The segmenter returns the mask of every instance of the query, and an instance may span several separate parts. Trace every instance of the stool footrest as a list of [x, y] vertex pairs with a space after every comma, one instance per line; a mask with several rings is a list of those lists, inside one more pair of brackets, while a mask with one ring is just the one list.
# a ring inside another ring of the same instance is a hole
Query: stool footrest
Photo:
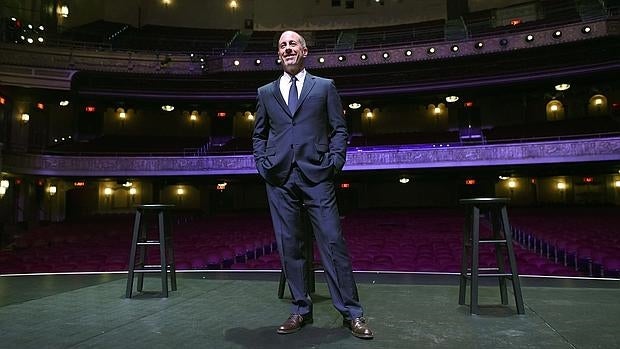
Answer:
[[[136, 269], [135, 268], [134, 273], [156, 273], [161, 272], [161, 269]], [[169, 270], [170, 270], [170, 268], [166, 268]]]
[[[510, 273], [480, 273], [479, 272], [478, 277], [511, 277], [514, 275]], [[464, 277], [471, 278], [471, 273], [467, 273]]]
[[506, 239], [491, 239], [487, 240], [479, 240], [479, 243], [505, 243], [507, 242]]
[[161, 244], [160, 241], [152, 240], [148, 241], [140, 242], [137, 242], [137, 245], [159, 245]]

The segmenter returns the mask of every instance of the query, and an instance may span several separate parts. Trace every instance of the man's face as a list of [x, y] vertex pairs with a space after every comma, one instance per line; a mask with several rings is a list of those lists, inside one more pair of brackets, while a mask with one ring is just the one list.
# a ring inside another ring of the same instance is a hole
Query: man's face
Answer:
[[302, 46], [301, 37], [297, 33], [290, 31], [286, 31], [280, 37], [278, 49], [278, 55], [281, 60], [285, 71], [291, 74], [297, 74], [303, 67], [303, 63], [308, 51], [306, 47]]

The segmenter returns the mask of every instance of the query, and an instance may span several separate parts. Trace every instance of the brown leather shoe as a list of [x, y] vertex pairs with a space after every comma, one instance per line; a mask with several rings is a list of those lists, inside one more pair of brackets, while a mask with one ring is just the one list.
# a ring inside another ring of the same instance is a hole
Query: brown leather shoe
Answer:
[[277, 329], [277, 334], [289, 334], [295, 332], [299, 330], [306, 324], [312, 323], [313, 321], [312, 315], [308, 314], [303, 316], [299, 314], [291, 314], [287, 320]]
[[371, 339], [375, 337], [372, 331], [369, 327], [364, 317], [359, 317], [351, 320], [343, 320], [343, 325], [347, 327], [351, 330], [352, 335], [358, 338], [365, 339]]

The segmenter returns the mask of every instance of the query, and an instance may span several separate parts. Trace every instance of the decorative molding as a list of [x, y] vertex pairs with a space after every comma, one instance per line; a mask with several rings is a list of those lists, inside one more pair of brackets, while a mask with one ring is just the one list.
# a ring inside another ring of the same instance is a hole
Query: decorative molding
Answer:
[[[348, 150], [345, 171], [404, 169], [411, 168], [456, 168], [460, 167], [562, 163], [573, 163], [603, 161], [620, 161], [620, 136], [607, 138], [557, 141], [434, 148], [406, 148], [402, 147], [358, 148]], [[3, 170], [17, 174], [53, 176], [177, 176], [250, 174], [256, 173], [253, 155], [219, 156], [163, 156], [159, 157], [71, 156], [27, 154], [4, 154]]]

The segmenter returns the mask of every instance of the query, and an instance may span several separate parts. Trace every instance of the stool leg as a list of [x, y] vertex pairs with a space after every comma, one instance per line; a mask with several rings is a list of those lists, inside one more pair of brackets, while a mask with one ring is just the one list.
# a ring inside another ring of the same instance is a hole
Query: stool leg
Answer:
[[167, 261], [166, 254], [166, 230], [164, 216], [164, 212], [159, 210], [158, 215], [159, 242], [160, 252], [160, 263], [161, 271], [162, 293], [164, 297], [168, 297]]
[[478, 207], [474, 206], [473, 208], [472, 223], [472, 230], [471, 275], [470, 309], [470, 313], [478, 314], [478, 296], [479, 252], [479, 225], [480, 211]]
[[[503, 239], [502, 234], [503, 229], [501, 217], [499, 208], [493, 207], [490, 213], [491, 217], [491, 222], [493, 233], [493, 238], [497, 240], [499, 239]], [[496, 263], [498, 270], [498, 274], [503, 274], [505, 270], [504, 263], [504, 255], [502, 250], [502, 246], [506, 243], [500, 242], [494, 244], [495, 253], [496, 259]], [[500, 290], [500, 294], [501, 302], [504, 306], [508, 304], [508, 300], [506, 282], [506, 277], [502, 276], [498, 276], [498, 281]]]
[[282, 270], [280, 274], [280, 277], [278, 291], [278, 298], [281, 299], [282, 299], [284, 295], [284, 291], [286, 282], [286, 277], [284, 271]]
[[515, 302], [518, 314], [525, 314], [523, 300], [521, 290], [519, 277], [516, 264], [516, 260], [513, 247], [512, 240], [511, 231], [508, 219], [507, 210], [505, 206], [501, 208], [501, 212], [503, 229], [507, 243], [506, 244], [508, 252], [509, 262], [511, 270], [512, 278], [513, 290], [515, 297]]
[[130, 255], [128, 269], [128, 276], [126, 288], [125, 298], [131, 298], [133, 287], [134, 272], [135, 264], [136, 260], [135, 260], [137, 244], [140, 227], [141, 221], [141, 212], [137, 210], [135, 217], [132, 236], [132, 242], [130, 251]]
[[464, 233], [463, 235], [462, 252], [461, 265], [461, 269], [459, 281], [459, 305], [464, 305], [465, 303], [467, 281], [468, 261], [470, 260], [469, 251], [471, 244], [471, 230], [472, 218], [473, 212], [467, 207], [465, 217], [465, 222], [463, 228]]
[[170, 271], [171, 289], [176, 292], [177, 289], [176, 274], [176, 267], [174, 254], [173, 235], [173, 224], [169, 216], [166, 214], [167, 232], [166, 244], [168, 251], [168, 263]]
[[[144, 242], [147, 240], [148, 232], [148, 226], [146, 218], [141, 222], [138, 241], [140, 242]], [[140, 269], [144, 268], [147, 250], [146, 252], [146, 245], [140, 245], [139, 250], [139, 256], [138, 260], [137, 265]], [[143, 272], [138, 275], [137, 291], [141, 292], [143, 290], [144, 274]]]

